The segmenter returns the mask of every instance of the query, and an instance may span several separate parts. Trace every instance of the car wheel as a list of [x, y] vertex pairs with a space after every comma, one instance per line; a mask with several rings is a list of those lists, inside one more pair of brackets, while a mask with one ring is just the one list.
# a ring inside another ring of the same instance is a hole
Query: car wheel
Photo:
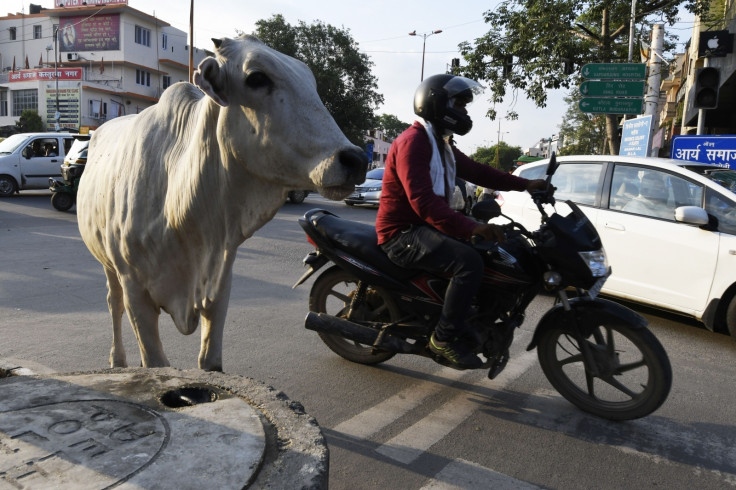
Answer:
[[17, 184], [15, 180], [11, 177], [6, 175], [0, 175], [0, 197], [8, 197], [12, 195], [17, 192]]
[[728, 306], [726, 313], [726, 325], [728, 330], [734, 341], [736, 341], [736, 294], [731, 299]]
[[345, 200], [345, 204], [348, 206], [354, 206], [354, 203], [346, 201]]

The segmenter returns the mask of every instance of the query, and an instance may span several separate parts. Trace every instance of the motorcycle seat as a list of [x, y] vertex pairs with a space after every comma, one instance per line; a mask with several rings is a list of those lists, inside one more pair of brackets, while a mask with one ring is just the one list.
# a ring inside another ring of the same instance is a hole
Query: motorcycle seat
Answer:
[[378, 240], [376, 231], [374, 226], [341, 218], [332, 214], [325, 213], [315, 220], [310, 221], [324, 236], [328, 238], [334, 243], [335, 247], [359, 258], [384, 273], [403, 281], [407, 280], [417, 275], [418, 271], [404, 268], [394, 264], [377, 244]]

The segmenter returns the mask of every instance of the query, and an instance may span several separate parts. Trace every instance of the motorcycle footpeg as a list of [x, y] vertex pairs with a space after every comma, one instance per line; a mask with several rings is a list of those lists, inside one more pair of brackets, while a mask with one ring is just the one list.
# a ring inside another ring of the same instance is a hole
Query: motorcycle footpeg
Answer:
[[488, 379], [494, 380], [503, 370], [506, 366], [509, 359], [509, 353], [507, 352], [494, 359], [491, 363], [491, 367], [488, 373]]

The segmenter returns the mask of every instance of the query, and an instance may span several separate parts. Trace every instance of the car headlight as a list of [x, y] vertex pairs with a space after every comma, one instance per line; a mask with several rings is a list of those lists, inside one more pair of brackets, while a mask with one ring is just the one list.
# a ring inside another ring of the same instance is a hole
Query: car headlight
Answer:
[[381, 190], [381, 187], [368, 187], [363, 189], [364, 192], [376, 192]]
[[609, 269], [605, 251], [602, 247], [601, 249], [594, 251], [579, 252], [579, 254], [591, 271], [593, 277], [602, 277], [606, 275]]

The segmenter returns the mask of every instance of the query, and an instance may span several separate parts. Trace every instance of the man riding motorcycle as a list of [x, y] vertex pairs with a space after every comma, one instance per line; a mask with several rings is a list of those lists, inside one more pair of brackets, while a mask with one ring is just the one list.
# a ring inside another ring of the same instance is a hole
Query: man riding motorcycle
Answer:
[[376, 224], [379, 244], [393, 262], [406, 268], [453, 276], [445, 293], [442, 315], [431, 337], [429, 348], [460, 368], [478, 368], [483, 362], [460, 339], [464, 336], [473, 336], [473, 332], [466, 332], [465, 319], [482, 280], [483, 264], [481, 257], [468, 243], [473, 234], [488, 240], [503, 241], [503, 232], [499, 226], [475, 221], [452, 209], [449, 203], [457, 177], [481, 186], [501, 190], [532, 191], [546, 189], [546, 180], [528, 180], [505, 173], [471, 159], [455, 147], [452, 141], [453, 134], [466, 135], [472, 127], [472, 121], [465, 108], [484, 87], [469, 78], [445, 74], [428, 77], [417, 88], [414, 99], [414, 111], [419, 118], [393, 142], [387, 157]]

